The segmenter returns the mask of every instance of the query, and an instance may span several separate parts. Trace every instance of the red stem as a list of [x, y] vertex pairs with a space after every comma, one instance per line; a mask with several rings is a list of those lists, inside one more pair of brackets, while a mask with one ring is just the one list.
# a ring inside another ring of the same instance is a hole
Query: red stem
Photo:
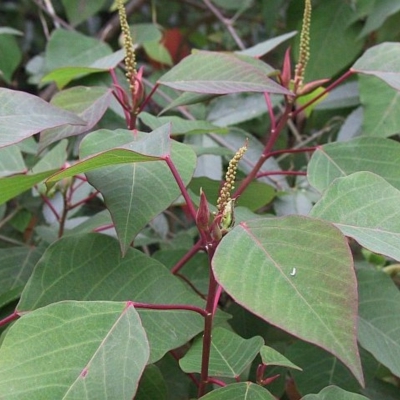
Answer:
[[151, 91], [144, 101], [142, 103], [140, 106], [139, 110], [138, 114], [139, 113], [143, 110], [150, 100], [154, 93], [158, 88], [159, 87], [159, 83], [156, 83], [151, 90]]
[[135, 308], [139, 308], [157, 310], [186, 310], [195, 312], [199, 314], [204, 317], [207, 317], [208, 313], [203, 309], [202, 308], [190, 305], [168, 304], [169, 305], [163, 304], [152, 304], [136, 302], [133, 301], [132, 304], [133, 304]]
[[204, 241], [200, 240], [196, 242], [196, 243], [174, 266], [171, 270], [171, 273], [174, 274], [178, 273], [178, 272], [195, 254], [203, 248], [203, 242]]
[[74, 204], [69, 206], [69, 210], [71, 210], [81, 205], [82, 204], [86, 203], [92, 199], [93, 198], [97, 197], [97, 196], [99, 193], [99, 191], [95, 191], [95, 192], [83, 199]]
[[60, 216], [54, 207], [46, 196], [42, 195], [41, 196], [41, 197], [43, 201], [50, 209], [55, 216], [57, 220], [58, 221], [59, 221], [61, 217]]
[[1, 320], [0, 321], [0, 327], [5, 325], [19, 318], [19, 316], [15, 310], [12, 314], [6, 317]]
[[353, 74], [356, 73], [350, 70], [349, 70], [326, 88], [326, 89], [314, 98], [299, 108], [294, 111], [293, 110], [292, 117], [293, 117], [300, 113], [305, 109], [329, 92], [334, 88], [347, 79]]
[[266, 101], [271, 123], [271, 131], [274, 131], [276, 128], [276, 122], [272, 104], [270, 96], [268, 92], [264, 92], [264, 97]]
[[277, 125], [276, 129], [271, 129], [270, 133], [270, 137], [264, 149], [262, 154], [252, 170], [242, 182], [239, 187], [234, 193], [232, 197], [238, 197], [256, 177], [258, 172], [266, 160], [270, 157], [272, 149], [275, 143], [287, 121], [291, 117], [292, 105], [293, 104], [287, 103], [284, 111]]
[[302, 171], [266, 171], [268, 172], [263, 172], [259, 174], [257, 174], [257, 178], [273, 175], [295, 175], [306, 176], [307, 174], [306, 172]]

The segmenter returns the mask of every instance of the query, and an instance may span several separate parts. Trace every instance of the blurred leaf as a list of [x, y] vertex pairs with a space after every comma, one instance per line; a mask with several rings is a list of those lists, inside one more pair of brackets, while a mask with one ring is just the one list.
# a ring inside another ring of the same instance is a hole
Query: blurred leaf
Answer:
[[89, 67], [95, 62], [101, 58], [112, 54], [112, 51], [109, 45], [97, 39], [89, 37], [75, 31], [69, 31], [62, 29], [55, 29], [52, 33], [46, 47], [45, 60], [46, 71], [50, 72], [58, 68], [70, 66], [79, 67]]
[[173, 65], [173, 62], [170, 54], [167, 49], [163, 44], [158, 41], [154, 41], [150, 42], [147, 41], [143, 43], [143, 47], [147, 55], [153, 60], [169, 66]]
[[350, 113], [341, 127], [338, 133], [337, 137], [337, 141], [340, 142], [347, 141], [355, 138], [361, 136], [362, 132], [363, 112], [363, 108], [360, 106]]
[[338, 387], [334, 386], [330, 386], [323, 389], [320, 393], [316, 394], [309, 394], [303, 397], [302, 400], [368, 400], [367, 398], [359, 394], [353, 393], [348, 392]]
[[139, 114], [139, 118], [142, 122], [153, 130], [154, 130], [168, 123], [172, 124], [171, 125], [171, 135], [192, 134], [199, 134], [212, 132], [217, 133], [226, 133], [226, 129], [221, 128], [207, 121], [195, 120], [187, 120], [178, 116], [174, 116], [156, 117], [146, 112], [142, 112]]
[[111, 398], [131, 400], [136, 391], [139, 380], [149, 357], [149, 351], [147, 339], [137, 312], [131, 304], [106, 302], [62, 302], [44, 307], [25, 315], [10, 328], [0, 349], [0, 396], [9, 400], [56, 399], [107, 399]]
[[9, 146], [6, 148], [0, 148], [0, 177], [11, 175], [18, 173], [26, 172], [27, 168], [25, 165], [21, 152], [17, 144], [13, 146]]
[[65, 126], [61, 128], [55, 128], [42, 131], [40, 135], [40, 150], [55, 142], [68, 137], [77, 135], [91, 130], [100, 119], [108, 108], [112, 95], [109, 89], [102, 87], [86, 87], [78, 86], [57, 93], [52, 99], [51, 103], [56, 106], [76, 114], [86, 122], [86, 125], [74, 126]]
[[244, 50], [235, 52], [237, 54], [245, 55], [258, 58], [263, 56], [278, 46], [282, 43], [293, 37], [297, 34], [297, 31], [293, 31], [273, 38], [257, 44], [251, 47]]
[[44, 83], [55, 81], [59, 89], [61, 89], [74, 79], [81, 78], [87, 75], [95, 73], [104, 72], [108, 71], [115, 68], [124, 58], [124, 48], [114, 53], [105, 56], [98, 59], [89, 65], [87, 66], [72, 66], [56, 68], [44, 76], [41, 80]]
[[23, 32], [20, 31], [11, 27], [7, 27], [3, 26], [1, 27], [0, 28], [0, 35], [12, 35], [23, 36]]
[[282, 218], [266, 218], [241, 223], [225, 236], [218, 247], [213, 260], [213, 268], [216, 278], [224, 289], [234, 300], [265, 320], [296, 336], [322, 347], [342, 360], [361, 384], [363, 380], [356, 339], [357, 295], [357, 286], [351, 257], [346, 239], [335, 227], [322, 221], [298, 216], [291, 216]]
[[61, 168], [64, 164], [67, 158], [67, 148], [68, 144], [67, 140], [63, 140], [58, 143], [49, 151], [41, 158], [39, 160], [32, 169], [32, 173], [36, 174], [38, 173]]
[[359, 270], [357, 273], [360, 299], [359, 304], [359, 343], [396, 376], [400, 376], [400, 337], [398, 333], [400, 329], [400, 322], [398, 316], [400, 313], [400, 295], [398, 289], [390, 278], [384, 273], [372, 270]]
[[[247, 95], [241, 94], [233, 94], [217, 98], [210, 104], [207, 119], [214, 124], [221, 127], [232, 125], [251, 120], [264, 114], [267, 113], [268, 109], [263, 94], [256, 93]], [[271, 96], [273, 107], [277, 106], [281, 100], [278, 95]]]
[[351, 71], [374, 76], [382, 80], [395, 89], [400, 91], [400, 43], [383, 43], [367, 49], [363, 54], [355, 63], [351, 68]]
[[66, 12], [68, 20], [73, 26], [79, 25], [82, 22], [86, 20], [90, 17], [96, 14], [103, 7], [107, 0], [99, 0], [94, 2], [90, 0], [62, 0], [62, 3]]
[[20, 49], [17, 41], [14, 36], [4, 33], [0, 35], [0, 80], [4, 80], [7, 84], [11, 84], [13, 75], [16, 69], [20, 63], [22, 59], [22, 53]]
[[[223, 328], [215, 328], [212, 332], [212, 339], [210, 357], [210, 362], [208, 372], [210, 376], [219, 377], [226, 377], [237, 378], [254, 359], [259, 352], [264, 342], [262, 338], [258, 336], [247, 340], [242, 338], [233, 332]], [[180, 366], [185, 373], [201, 373], [202, 347], [202, 338], [198, 338], [183, 357], [179, 361]]]
[[[91, 233], [64, 237], [51, 245], [45, 252], [23, 292], [17, 308], [20, 314], [63, 300], [98, 301], [130, 301], [153, 304], [183, 304], [204, 307], [204, 301], [189, 289], [163, 265], [135, 249], [129, 248], [123, 258], [117, 240], [108, 236]], [[150, 362], [154, 362], [161, 358], [168, 351], [183, 345], [197, 334], [203, 330], [203, 318], [196, 312], [185, 310], [151, 310], [137, 308], [150, 343]]]
[[332, 182], [337, 178], [344, 177], [359, 171], [369, 171], [382, 177], [395, 187], [400, 190], [400, 178], [399, 161], [400, 145], [397, 141], [381, 138], [369, 138], [361, 137], [345, 142], [339, 142], [326, 144], [318, 148], [313, 154], [308, 166], [308, 179], [311, 185], [321, 192], [325, 191]]
[[26, 93], [3, 88], [0, 88], [0, 103], [2, 106], [0, 109], [0, 122], [2, 130], [2, 134], [0, 140], [0, 148], [17, 143], [45, 129], [60, 126], [67, 124], [76, 125], [82, 125], [86, 123], [75, 114], [58, 108], [33, 95]]
[[346, 177], [336, 179], [328, 188], [321, 199], [313, 208], [310, 215], [317, 218], [321, 218], [335, 224], [345, 235], [353, 238], [361, 245], [372, 251], [400, 260], [400, 250], [398, 245], [400, 238], [400, 210], [398, 206], [400, 199], [400, 191], [393, 187], [384, 178], [369, 172], [358, 172]]
[[149, 23], [140, 23], [129, 26], [132, 39], [134, 44], [142, 44], [146, 42], [159, 42], [162, 38], [162, 34], [159, 27], [155, 24]]
[[[348, 21], [354, 13], [349, 3], [341, 0], [321, 1], [312, 11], [312, 21], [310, 29], [310, 59], [305, 72], [305, 82], [332, 77], [351, 64], [361, 51], [363, 46], [363, 40], [357, 40], [360, 29], [359, 25], [355, 24], [348, 26]], [[294, 53], [298, 58], [299, 34], [296, 38], [296, 46], [294, 49]], [[296, 19], [301, 25], [301, 17]]]
[[275, 400], [275, 397], [267, 390], [263, 388], [259, 385], [251, 382], [242, 382], [238, 383], [230, 384], [224, 387], [214, 390], [199, 399], [203, 400]]
[[[255, 181], [251, 183], [239, 197], [236, 204], [247, 208], [252, 211], [254, 211], [271, 202], [275, 196], [275, 189], [271, 186], [264, 183]], [[208, 202], [216, 206], [221, 186], [221, 182], [209, 179], [205, 177], [200, 177], [198, 178], [193, 178], [189, 186], [190, 189], [196, 194], [200, 194], [200, 188], [202, 188], [207, 197]], [[240, 181], [236, 183], [236, 187], [240, 186]]]
[[250, 64], [250, 60], [245, 60], [244, 56], [238, 57], [232, 54], [203, 51], [199, 51], [185, 58], [177, 65], [159, 79], [158, 83], [179, 90], [198, 93], [213, 94], [224, 94], [242, 92], [266, 92], [282, 94], [291, 94], [288, 90], [271, 80], [260, 67]]
[[317, 110], [328, 110], [332, 109], [334, 110], [339, 108], [350, 107], [358, 106], [360, 102], [359, 97], [359, 93], [358, 82], [354, 81], [347, 83], [343, 84], [332, 90], [315, 108]]
[[365, 36], [381, 27], [387, 18], [392, 15], [400, 11], [400, 3], [389, 0], [381, 0], [374, 3], [373, 9], [369, 12], [368, 17], [364, 26], [359, 36]]

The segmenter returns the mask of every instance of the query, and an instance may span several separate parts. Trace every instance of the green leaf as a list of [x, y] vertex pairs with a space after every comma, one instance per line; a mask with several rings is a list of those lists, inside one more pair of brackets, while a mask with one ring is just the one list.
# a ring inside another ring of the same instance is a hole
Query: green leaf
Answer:
[[[271, 186], [261, 182], [253, 181], [240, 196], [235, 204], [247, 208], [252, 211], [254, 211], [271, 202], [275, 196], [275, 189]], [[200, 193], [200, 188], [202, 188], [207, 197], [208, 203], [216, 205], [221, 185], [220, 181], [216, 181], [205, 177], [198, 178], [193, 178], [188, 187], [196, 194]], [[240, 181], [234, 186], [239, 187], [240, 185]]]
[[16, 69], [20, 63], [22, 59], [22, 53], [15, 37], [10, 35], [3, 33], [0, 37], [0, 80], [4, 80], [9, 84], [11, 84], [13, 74]]
[[7, 177], [0, 179], [0, 205], [31, 188], [56, 172], [55, 170], [50, 170], [52, 171], [47, 171], [36, 174], [19, 175], [15, 176]]
[[302, 400], [368, 400], [367, 398], [359, 394], [348, 392], [338, 387], [334, 386], [330, 386], [325, 388], [317, 394], [309, 394], [303, 397]]
[[243, 60], [244, 55], [240, 58], [232, 54], [203, 51], [199, 51], [185, 58], [177, 65], [159, 79], [158, 83], [171, 87], [178, 90], [198, 93], [215, 94], [224, 94], [242, 92], [266, 92], [282, 94], [291, 94], [288, 90], [271, 80], [261, 68]]
[[173, 135], [190, 134], [215, 133], [226, 133], [226, 129], [221, 128], [207, 121], [197, 120], [186, 120], [183, 118], [175, 116], [156, 117], [146, 112], [139, 113], [139, 118], [144, 124], [148, 126], [153, 130], [157, 129], [163, 125], [170, 123], [171, 129], [170, 134]]
[[400, 191], [393, 187], [384, 179], [370, 172], [358, 172], [346, 177], [336, 179], [313, 208], [309, 215], [332, 222], [347, 236], [354, 238], [359, 244], [374, 252], [400, 260], [400, 249], [398, 244], [400, 239], [400, 210], [398, 206], [400, 199]]
[[42, 255], [42, 250], [34, 247], [12, 247], [14, 248], [0, 249], [0, 280], [1, 284], [0, 293], [0, 307], [4, 304], [9, 291], [15, 291], [19, 294], [21, 293], [23, 288], [31, 274], [34, 266]]
[[77, 114], [87, 124], [78, 126], [73, 126], [67, 125], [61, 128], [55, 128], [42, 131], [40, 135], [40, 150], [57, 141], [71, 136], [75, 136], [88, 131], [92, 129], [101, 118], [108, 108], [112, 95], [109, 89], [102, 87], [84, 87], [78, 86], [57, 93], [52, 99], [51, 103], [57, 107]]
[[[122, 164], [129, 164], [161, 160], [168, 150], [165, 146], [168, 141], [167, 137], [164, 135], [166, 126], [165, 125], [159, 135], [157, 131], [152, 138], [149, 134], [138, 136], [136, 141], [131, 141], [134, 137], [131, 131], [119, 129], [113, 131], [109, 130], [101, 130], [93, 132], [82, 141], [81, 150], [83, 156], [87, 154], [94, 153], [98, 150], [110, 147], [110, 150], [98, 151], [96, 155], [84, 157], [72, 166], [56, 173], [45, 182], [50, 184], [59, 180], [82, 173], [86, 173], [93, 170], [110, 166]], [[158, 149], [154, 148], [155, 139], [160, 146]], [[114, 147], [119, 141], [122, 145], [119, 147]], [[162, 142], [165, 145], [161, 146]]]
[[363, 380], [356, 339], [357, 297], [357, 286], [350, 251], [346, 240], [336, 228], [322, 221], [297, 216], [260, 219], [241, 223], [225, 236], [218, 247], [213, 260], [213, 269], [217, 280], [233, 299], [256, 315], [288, 332], [325, 349], [343, 361], [361, 384]]
[[94, 15], [100, 10], [101, 10], [106, 1], [104, 0], [95, 1], [95, 2], [88, 0], [62, 0], [62, 3], [66, 12], [68, 20], [74, 26], [78, 25], [90, 17]]
[[158, 41], [147, 41], [143, 43], [143, 47], [145, 51], [149, 58], [153, 60], [169, 66], [173, 65], [173, 62], [170, 54], [167, 49], [163, 44]]
[[[341, 0], [321, 1], [312, 11], [312, 20], [310, 30], [310, 59], [305, 72], [305, 81], [307, 82], [318, 79], [329, 78], [337, 74], [351, 63], [361, 51], [363, 46], [363, 40], [357, 40], [361, 25], [355, 24], [348, 26], [348, 21], [352, 16], [354, 12], [351, 8], [350, 4]], [[297, 35], [294, 53], [297, 58], [300, 37]], [[301, 18], [297, 19], [301, 24]]]
[[400, 10], [400, 3], [389, 0], [381, 0], [374, 3], [373, 9], [369, 13], [368, 17], [364, 26], [359, 36], [365, 36], [381, 27], [387, 18], [396, 13]]
[[400, 328], [400, 324], [398, 316], [400, 315], [400, 295], [397, 288], [389, 277], [381, 272], [371, 270], [359, 270], [357, 274], [359, 286], [359, 294], [360, 298], [359, 307], [359, 343], [396, 376], [400, 376], [400, 337], [398, 334]]
[[86, 123], [75, 114], [58, 108], [33, 95], [26, 93], [3, 88], [0, 88], [0, 104], [2, 104], [0, 111], [0, 124], [2, 129], [2, 133], [0, 139], [0, 147], [8, 146], [19, 142], [45, 129], [60, 126], [67, 124], [76, 125], [82, 125]]
[[[258, 336], [247, 340], [242, 338], [233, 332], [223, 328], [215, 328], [212, 332], [212, 339], [210, 357], [210, 362], [208, 372], [210, 376], [237, 378], [254, 359], [259, 352], [264, 342], [262, 338]], [[180, 366], [185, 373], [201, 373], [202, 355], [202, 338], [198, 338], [189, 350], [179, 361]]]
[[61, 168], [64, 164], [67, 158], [67, 148], [68, 144], [67, 140], [62, 140], [43, 156], [35, 165], [32, 169], [32, 173], [36, 174], [41, 172], [45, 172], [51, 170]]
[[9, 146], [6, 148], [0, 148], [0, 177], [1, 177], [18, 173], [26, 172], [27, 170], [21, 152], [17, 144], [13, 146]]
[[159, 42], [162, 38], [162, 34], [159, 27], [155, 24], [149, 23], [137, 23], [139, 24], [129, 25], [129, 26], [132, 39], [134, 44], [141, 44], [147, 42]]
[[317, 347], [301, 341], [298, 341], [289, 346], [285, 353], [288, 358], [298, 365], [302, 367], [302, 371], [292, 370], [291, 374], [295, 382], [298, 391], [302, 394], [311, 393], [315, 393], [321, 390], [326, 386], [331, 385], [336, 385], [346, 390], [355, 391], [359, 389], [359, 384], [349, 372], [348, 370], [337, 358]]
[[120, 399], [131, 400], [135, 393], [140, 378], [149, 357], [149, 349], [147, 339], [137, 312], [130, 303], [93, 302], [62, 302], [47, 306], [25, 315], [9, 329], [0, 349], [0, 397], [12, 400], [67, 399]]
[[[118, 241], [108, 236], [92, 233], [64, 237], [51, 245], [43, 255], [22, 294], [17, 310], [21, 313], [39, 308], [51, 303], [63, 300], [98, 301], [102, 300], [113, 301], [131, 301], [154, 304], [183, 304], [204, 307], [204, 302], [166, 268], [161, 263], [130, 247], [123, 258], [121, 254]], [[181, 346], [203, 330], [203, 318], [196, 312], [185, 310], [156, 310], [138, 309], [150, 343], [150, 363], [159, 360], [167, 351]]]
[[274, 349], [270, 347], [263, 345], [260, 351], [260, 355], [262, 359], [263, 364], [267, 365], [268, 366], [274, 365], [275, 366], [282, 366], [288, 368], [296, 369], [301, 371], [302, 369], [293, 363], [284, 356]]
[[235, 52], [236, 54], [245, 55], [258, 58], [263, 56], [278, 46], [282, 43], [293, 37], [297, 34], [297, 30], [292, 32], [289, 32], [284, 34], [265, 41], [244, 50]]
[[400, 132], [400, 116], [398, 111], [400, 107], [400, 92], [387, 85], [386, 83], [375, 77], [371, 76], [360, 76], [360, 98], [363, 109], [363, 113], [364, 117], [362, 126], [363, 130], [363, 135], [367, 136], [382, 137], [388, 137], [396, 134]]
[[[133, 239], [150, 220], [163, 211], [179, 196], [180, 190], [170, 170], [164, 161], [155, 161], [157, 162], [135, 163], [130, 165], [112, 166], [88, 173], [89, 182], [103, 195], [106, 205], [112, 216], [123, 254], [130, 245]], [[171, 145], [171, 158], [177, 169], [185, 185], [189, 183], [195, 167], [196, 158], [194, 153], [189, 146], [168, 139], [169, 126], [165, 125], [150, 133], [137, 133], [137, 145], [144, 148], [139, 151], [149, 150], [146, 154], [153, 154], [157, 157], [165, 157], [168, 153]], [[113, 132], [103, 131], [94, 132], [84, 138], [81, 144], [81, 156], [85, 157], [90, 154], [130, 142], [132, 150], [136, 150], [136, 142], [132, 142], [133, 137], [131, 131], [118, 130]], [[115, 148], [109, 152], [115, 152]]]
[[147, 365], [147, 366], [141, 378], [139, 387], [137, 392], [135, 396], [135, 400], [167, 400], [167, 389], [165, 381], [163, 377], [159, 368], [155, 365]]
[[[254, 94], [233, 94], [217, 98], [211, 103], [208, 114], [207, 119], [214, 124], [221, 127], [232, 125], [251, 120], [260, 116], [266, 113], [268, 109], [263, 95], [258, 93]], [[280, 103], [281, 99], [276, 94], [271, 97], [273, 107], [276, 107]]]
[[45, 63], [46, 71], [50, 72], [58, 68], [70, 66], [79, 67], [89, 67], [95, 62], [101, 58], [112, 54], [112, 51], [109, 45], [100, 40], [86, 36], [75, 31], [69, 31], [62, 29], [57, 29], [53, 31], [47, 44], [45, 56]]
[[344, 177], [359, 171], [370, 171], [382, 177], [395, 187], [400, 190], [399, 156], [400, 152], [400, 145], [397, 141], [381, 138], [368, 138], [362, 137], [345, 142], [330, 143], [317, 148], [312, 157], [308, 166], [307, 176], [311, 185], [321, 192], [327, 189], [330, 184], [337, 178]]
[[81, 78], [85, 76], [90, 74], [109, 71], [110, 69], [114, 69], [124, 58], [125, 54], [123, 48], [109, 55], [107, 55], [98, 59], [87, 66], [76, 66], [60, 67], [53, 70], [49, 73], [44, 76], [41, 81], [44, 83], [55, 81], [59, 89], [61, 89], [74, 79]]
[[395, 89], [400, 91], [400, 43], [383, 43], [370, 48], [359, 58], [351, 68], [351, 71], [374, 76], [382, 80]]
[[12, 35], [23, 36], [23, 32], [20, 31], [16, 29], [10, 27], [6, 27], [2, 26], [1, 28], [0, 26], [0, 35]]
[[214, 390], [199, 399], [203, 400], [275, 400], [275, 397], [267, 390], [258, 385], [251, 382], [242, 382], [228, 385], [224, 387]]

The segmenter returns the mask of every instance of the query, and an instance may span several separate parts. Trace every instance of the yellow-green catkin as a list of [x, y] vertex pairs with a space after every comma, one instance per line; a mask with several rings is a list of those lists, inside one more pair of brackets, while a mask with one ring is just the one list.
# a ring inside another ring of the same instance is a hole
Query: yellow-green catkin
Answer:
[[223, 213], [227, 205], [231, 200], [231, 191], [234, 190], [234, 186], [238, 164], [241, 159], [246, 151], [248, 146], [247, 142], [246, 140], [246, 144], [237, 151], [234, 156], [230, 161], [228, 167], [225, 177], [225, 182], [222, 188], [221, 188], [219, 197], [217, 201], [217, 208], [219, 213]]
[[122, 0], [117, 0], [117, 3], [121, 29], [123, 36], [123, 41], [125, 52], [125, 57], [126, 75], [132, 94], [135, 90], [134, 79], [137, 74], [136, 65], [136, 61], [134, 49], [126, 14], [125, 8]]
[[311, 15], [312, 11], [311, 0], [305, 0], [305, 6], [303, 18], [302, 29], [300, 37], [300, 42], [299, 59], [297, 64], [295, 68], [295, 84], [296, 88], [302, 86], [304, 81], [304, 76], [306, 68], [310, 55], [310, 35]]

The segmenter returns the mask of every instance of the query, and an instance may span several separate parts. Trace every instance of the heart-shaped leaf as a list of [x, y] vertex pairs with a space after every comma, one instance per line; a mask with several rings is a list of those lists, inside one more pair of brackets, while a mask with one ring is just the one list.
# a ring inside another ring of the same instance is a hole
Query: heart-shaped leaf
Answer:
[[263, 319], [307, 341], [314, 343], [330, 352], [343, 361], [359, 381], [363, 383], [363, 376], [358, 353], [356, 331], [357, 305], [357, 286], [350, 251], [345, 237], [332, 225], [321, 221], [299, 216], [259, 219], [241, 223], [225, 236], [218, 247], [213, 260], [213, 269], [217, 280], [233, 299]]

